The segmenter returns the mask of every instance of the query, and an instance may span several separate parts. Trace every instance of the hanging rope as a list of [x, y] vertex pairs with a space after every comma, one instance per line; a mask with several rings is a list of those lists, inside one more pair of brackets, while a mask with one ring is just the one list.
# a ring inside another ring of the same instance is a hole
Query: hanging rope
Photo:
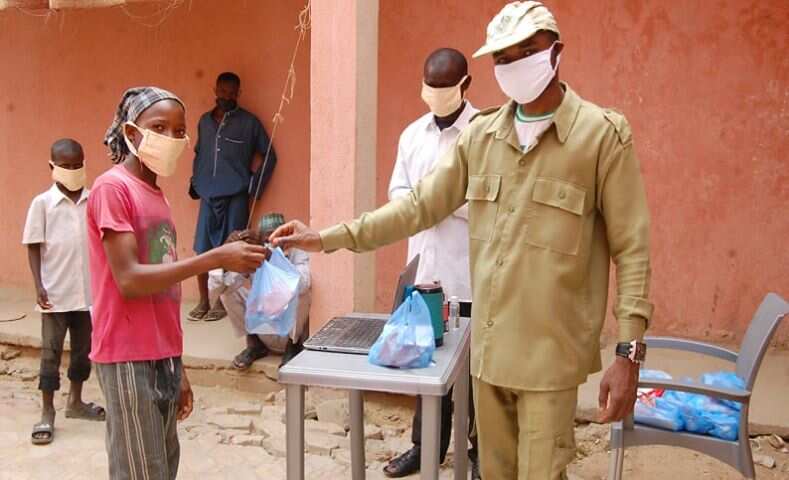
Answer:
[[137, 24], [150, 28], [156, 28], [164, 24], [165, 21], [169, 18], [173, 11], [183, 4], [184, 0], [169, 0], [167, 4], [161, 7], [158, 7], [156, 11], [150, 14], [144, 15], [138, 15], [131, 12], [126, 3], [120, 5], [120, 8], [124, 14]]
[[296, 80], [295, 64], [300, 46], [311, 26], [311, 0], [307, 0], [306, 4], [299, 14], [298, 19], [298, 24], [295, 28], [298, 33], [291, 60], [277, 112], [273, 115], [273, 124], [268, 146], [261, 167], [261, 174], [258, 179], [247, 224], [247, 230], [251, 227], [252, 220], [254, 216], [264, 176], [268, 163], [279, 124], [284, 122], [284, 116], [282, 115], [285, 105], [290, 103], [294, 96]]

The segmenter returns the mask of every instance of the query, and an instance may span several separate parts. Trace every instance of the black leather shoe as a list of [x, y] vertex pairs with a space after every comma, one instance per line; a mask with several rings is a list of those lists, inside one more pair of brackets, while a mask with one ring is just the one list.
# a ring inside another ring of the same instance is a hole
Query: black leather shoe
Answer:
[[398, 478], [407, 476], [418, 472], [420, 468], [420, 449], [417, 447], [412, 447], [411, 449], [390, 461], [388, 465], [384, 467], [383, 471], [386, 476], [390, 478]]
[[288, 339], [286, 347], [281, 360], [280, 368], [286, 364], [302, 351], [303, 347], [301, 343], [295, 343], [290, 339]]

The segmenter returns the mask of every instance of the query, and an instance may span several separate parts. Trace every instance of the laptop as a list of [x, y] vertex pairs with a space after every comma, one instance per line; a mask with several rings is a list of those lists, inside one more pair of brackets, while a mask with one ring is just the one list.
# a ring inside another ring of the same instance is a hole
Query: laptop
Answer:
[[[390, 318], [391, 314], [359, 313], [352, 313], [339, 317], [333, 318], [303, 344], [304, 348], [311, 350], [359, 354], [368, 354], [370, 349], [380, 335], [385, 324]], [[393, 300], [392, 313], [403, 303], [406, 286], [414, 284], [419, 263], [420, 255], [416, 255], [400, 274]]]

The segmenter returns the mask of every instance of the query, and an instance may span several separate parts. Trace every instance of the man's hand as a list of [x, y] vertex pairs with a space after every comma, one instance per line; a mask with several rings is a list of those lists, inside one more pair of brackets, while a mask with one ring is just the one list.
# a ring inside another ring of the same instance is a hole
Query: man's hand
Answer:
[[229, 235], [224, 243], [226, 244], [235, 242], [239, 241], [243, 241], [247, 231], [245, 230], [233, 230]]
[[242, 241], [238, 241], [220, 246], [213, 251], [218, 257], [220, 267], [225, 270], [246, 274], [252, 273], [260, 267], [260, 265], [270, 257], [270, 251], [266, 248], [259, 245], [253, 245]]
[[601, 423], [620, 421], [633, 412], [635, 402], [637, 398], [637, 387], [639, 371], [639, 365], [625, 358], [617, 356], [614, 362], [605, 373], [600, 385], [599, 396], [599, 409], [598, 418]]
[[268, 240], [276, 247], [280, 247], [284, 250], [294, 247], [309, 252], [319, 252], [323, 250], [320, 234], [316, 231], [311, 229], [300, 221], [291, 221], [275, 230]]
[[190, 383], [187, 377], [185, 369], [182, 368], [182, 375], [180, 385], [180, 392], [178, 401], [177, 416], [177, 420], [181, 421], [187, 418], [193, 412], [193, 394]]
[[48, 298], [48, 294], [46, 290], [42, 287], [37, 289], [37, 303], [39, 307], [43, 310], [48, 310], [53, 307]]

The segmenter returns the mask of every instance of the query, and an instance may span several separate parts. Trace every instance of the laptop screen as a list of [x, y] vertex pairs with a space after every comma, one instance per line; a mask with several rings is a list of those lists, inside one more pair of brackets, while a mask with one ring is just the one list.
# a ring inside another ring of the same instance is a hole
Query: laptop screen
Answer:
[[404, 293], [407, 286], [414, 285], [420, 259], [420, 254], [417, 254], [401, 273], [395, 291], [392, 309], [392, 314], [397, 309], [404, 300]]

